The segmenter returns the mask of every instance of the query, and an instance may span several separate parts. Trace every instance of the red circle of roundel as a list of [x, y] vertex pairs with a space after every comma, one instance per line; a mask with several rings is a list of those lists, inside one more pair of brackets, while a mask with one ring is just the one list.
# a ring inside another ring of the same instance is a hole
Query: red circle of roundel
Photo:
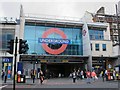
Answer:
[[[58, 49], [53, 49], [49, 48], [47, 44], [43, 43], [42, 46], [45, 51], [51, 54], [60, 54], [61, 53], [66, 49], [67, 45], [68, 44], [62, 44], [62, 46]], [[61, 39], [66, 39], [66, 36], [63, 31], [60, 30], [56, 28], [53, 28], [49, 29], [43, 33], [42, 38], [47, 38], [48, 35], [54, 33], [60, 34], [59, 35], [63, 38]]]

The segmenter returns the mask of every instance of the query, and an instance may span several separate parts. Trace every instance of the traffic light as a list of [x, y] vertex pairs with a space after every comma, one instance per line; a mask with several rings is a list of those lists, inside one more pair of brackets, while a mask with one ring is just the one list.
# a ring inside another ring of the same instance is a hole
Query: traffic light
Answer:
[[20, 39], [19, 44], [19, 54], [26, 54], [29, 48], [27, 42], [26, 44], [27, 40], [24, 40]]
[[11, 54], [13, 54], [14, 44], [14, 40], [9, 40], [7, 43], [7, 48], [8, 48], [7, 52]]

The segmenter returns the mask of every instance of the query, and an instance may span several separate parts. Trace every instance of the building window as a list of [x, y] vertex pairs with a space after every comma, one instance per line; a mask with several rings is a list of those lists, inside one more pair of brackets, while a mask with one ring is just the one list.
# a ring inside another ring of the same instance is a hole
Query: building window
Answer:
[[106, 44], [102, 44], [102, 47], [103, 51], [106, 51]]
[[99, 51], [99, 44], [95, 44], [95, 47], [96, 51]]
[[92, 50], [92, 42], [91, 44], [91, 52]]
[[104, 40], [103, 31], [104, 30], [89, 30], [90, 40]]

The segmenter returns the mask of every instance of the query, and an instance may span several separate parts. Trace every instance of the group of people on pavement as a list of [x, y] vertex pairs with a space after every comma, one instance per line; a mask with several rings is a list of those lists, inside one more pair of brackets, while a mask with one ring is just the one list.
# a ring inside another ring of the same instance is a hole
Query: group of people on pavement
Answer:
[[72, 73], [71, 72], [70, 77], [74, 78], [73, 79], [73, 83], [77, 82], [76, 81], [76, 79], [81, 78], [82, 79], [86, 78], [87, 83], [91, 83], [91, 79], [92, 80], [94, 81], [98, 79], [98, 76], [101, 76], [103, 80], [103, 83], [106, 79], [106, 81], [111, 80], [118, 80], [119, 78], [119, 72], [114, 69], [112, 71], [105, 69], [101, 70], [100, 75], [98, 73], [96, 74], [95, 70], [90, 71], [90, 70], [85, 71], [81, 70], [80, 72], [80, 70], [76, 71], [75, 68]]
[[[42, 84], [44, 80], [44, 75], [42, 71], [43, 70], [40, 70], [39, 75], [40, 83]], [[33, 79], [33, 83], [35, 83], [35, 70], [32, 70], [31, 73], [31, 78]]]
[[91, 73], [88, 69], [85, 73], [83, 70], [76, 72], [75, 68], [72, 74], [73, 82], [74, 83], [77, 81], [75, 80], [79, 78], [78, 77], [82, 79], [84, 79], [86, 76], [87, 80], [87, 83], [91, 83], [91, 77], [95, 82], [96, 78], [97, 80], [98, 78], [95, 71], [93, 70]]
[[119, 75], [117, 71], [115, 69], [111, 71], [106, 69], [107, 70], [102, 70], [100, 74], [101, 77], [102, 75], [103, 81], [103, 83], [105, 78], [107, 80], [105, 81], [112, 80], [118, 80], [119, 79]]

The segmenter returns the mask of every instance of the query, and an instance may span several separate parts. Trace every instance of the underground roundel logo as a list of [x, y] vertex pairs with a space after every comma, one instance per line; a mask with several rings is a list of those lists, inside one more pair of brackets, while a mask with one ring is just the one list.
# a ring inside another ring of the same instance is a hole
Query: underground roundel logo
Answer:
[[[60, 46], [58, 49], [53, 49], [48, 46], [47, 43], [42, 43], [42, 46], [45, 51], [51, 54], [56, 54], [54, 55], [62, 53], [62, 52], [66, 49], [67, 45], [68, 42], [69, 44], [69, 39], [66, 44], [65, 42], [64, 44], [62, 40], [65, 40], [63, 41], [68, 40], [65, 38], [67, 38], [64, 32], [56, 28], [53, 28], [49, 29], [43, 33], [42, 38], [43, 39], [45, 40], [43, 41], [52, 42], [58, 42], [58, 40], [60, 44], [62, 42], [61, 48]], [[63, 38], [61, 39], [57, 39], [55, 40], [51, 38], [50, 39], [46, 38], [49, 37], [47, 36], [53, 33], [55, 33], [61, 36]]]

